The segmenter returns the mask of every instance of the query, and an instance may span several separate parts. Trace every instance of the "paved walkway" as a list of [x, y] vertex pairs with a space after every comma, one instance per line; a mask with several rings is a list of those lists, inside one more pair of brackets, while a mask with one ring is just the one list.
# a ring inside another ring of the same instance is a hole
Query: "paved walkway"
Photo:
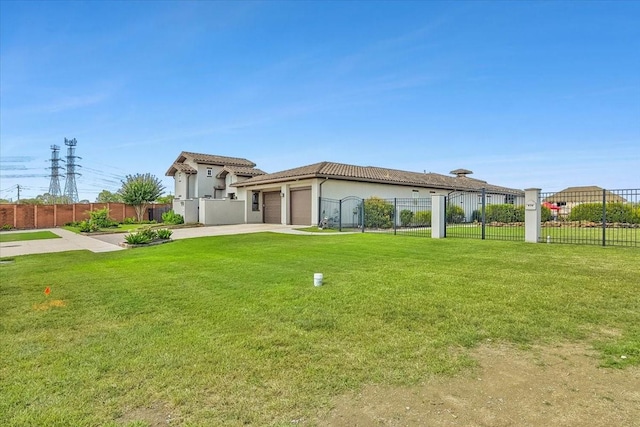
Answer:
[[[60, 236], [60, 239], [32, 240], [0, 243], [0, 257], [11, 257], [21, 255], [70, 251], [79, 250], [88, 250], [96, 253], [123, 250], [119, 244], [124, 242], [125, 233], [119, 233], [88, 236], [77, 234], [61, 228], [52, 228], [50, 229], [8, 231], [2, 233], [20, 233], [40, 231], [50, 231]], [[292, 234], [305, 234], [328, 235], [323, 233], [309, 233], [296, 230], [287, 225], [263, 224], [239, 224], [236, 225], [210, 226], [174, 229], [172, 236], [173, 240], [210, 236], [253, 233], [262, 232], [272, 232]]]

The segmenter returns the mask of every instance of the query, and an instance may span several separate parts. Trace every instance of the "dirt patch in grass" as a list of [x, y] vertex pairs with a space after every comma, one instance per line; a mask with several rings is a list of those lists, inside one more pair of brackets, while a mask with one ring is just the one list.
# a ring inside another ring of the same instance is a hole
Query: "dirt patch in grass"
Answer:
[[317, 421], [320, 426], [565, 426], [599, 427], [605, 425], [616, 426], [640, 426], [640, 367], [631, 367], [624, 370], [600, 368], [596, 353], [582, 344], [565, 344], [552, 347], [538, 347], [522, 350], [506, 345], [486, 345], [474, 350], [473, 355], [479, 366], [472, 372], [467, 372], [453, 378], [434, 378], [416, 387], [395, 387], [367, 386], [359, 393], [346, 395], [336, 399], [333, 411], [325, 418]]
[[134, 408], [128, 411], [118, 419], [118, 423], [122, 425], [158, 427], [172, 425], [180, 425], [180, 418], [170, 410], [163, 403], [156, 403], [146, 407]]
[[66, 303], [62, 300], [51, 300], [46, 302], [38, 304], [33, 304], [33, 309], [37, 311], [45, 311], [50, 309], [53, 307], [65, 307]]

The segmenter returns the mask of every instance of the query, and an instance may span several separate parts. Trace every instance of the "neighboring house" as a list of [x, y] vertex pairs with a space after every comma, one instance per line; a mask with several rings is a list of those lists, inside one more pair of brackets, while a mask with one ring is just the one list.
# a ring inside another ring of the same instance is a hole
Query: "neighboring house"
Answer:
[[[473, 172], [463, 169], [458, 169], [451, 172], [455, 177], [432, 173], [421, 173], [369, 166], [365, 167], [331, 162], [322, 162], [269, 174], [257, 169], [254, 163], [246, 159], [186, 152], [182, 152], [167, 172], [166, 176], [173, 176], [175, 181], [174, 210], [184, 216], [186, 222], [198, 222], [209, 225], [244, 223], [270, 223], [279, 224], [310, 225], [319, 223], [319, 198], [340, 199], [348, 197], [368, 198], [374, 196], [382, 198], [428, 198], [433, 194], [449, 194], [455, 192], [479, 192], [484, 188], [491, 203], [522, 203], [524, 196], [522, 191], [488, 184], [484, 181], [467, 177]], [[462, 206], [469, 217], [477, 205]]]
[[[434, 194], [448, 194], [454, 192], [478, 192], [485, 188], [488, 195], [492, 196], [492, 203], [522, 203], [524, 191], [491, 185], [484, 181], [466, 177], [471, 171], [460, 169], [453, 171], [454, 177], [433, 173], [421, 173], [369, 166], [365, 167], [331, 162], [321, 162], [314, 164], [270, 174], [261, 175], [236, 184], [238, 197], [247, 201], [245, 221], [249, 223], [276, 223], [300, 225], [318, 224], [319, 218], [319, 198], [340, 199], [353, 196], [364, 198], [375, 196], [383, 198], [427, 198]], [[470, 217], [473, 210], [479, 207], [475, 206], [464, 206], [466, 215]]]
[[217, 223], [236, 223], [243, 222], [244, 201], [238, 202], [233, 185], [266, 172], [256, 168], [254, 163], [247, 159], [182, 151], [165, 175], [174, 177], [174, 191], [175, 197], [173, 205], [175, 212], [183, 215], [186, 222]]
[[609, 191], [597, 186], [578, 186], [574, 187], [569, 187], [563, 190], [545, 198], [542, 203], [548, 203], [558, 207], [560, 216], [568, 216], [573, 207], [581, 204], [588, 203], [618, 202], [623, 203], [627, 201], [626, 199]]

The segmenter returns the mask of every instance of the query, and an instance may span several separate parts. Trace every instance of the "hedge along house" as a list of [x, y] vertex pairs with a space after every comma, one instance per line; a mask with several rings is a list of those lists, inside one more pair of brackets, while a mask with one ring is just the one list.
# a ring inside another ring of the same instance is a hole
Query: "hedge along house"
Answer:
[[165, 175], [174, 177], [174, 195], [173, 210], [184, 217], [186, 222], [199, 222], [203, 224], [234, 224], [244, 222], [245, 200], [239, 200], [232, 185], [266, 173], [256, 168], [254, 163], [247, 159], [182, 151]]
[[576, 187], [569, 187], [561, 191], [548, 196], [543, 199], [543, 203], [549, 203], [558, 208], [558, 212], [561, 217], [567, 218], [570, 214], [572, 209], [577, 206], [583, 204], [623, 203], [628, 201], [619, 195], [597, 186], [578, 186]]
[[[484, 181], [467, 177], [473, 172], [462, 168], [451, 172], [456, 176], [449, 176], [433, 173], [421, 173], [369, 166], [365, 167], [331, 162], [322, 162], [274, 173], [261, 175], [233, 184], [237, 191], [238, 198], [247, 201], [244, 220], [248, 223], [266, 223], [304, 225], [318, 224], [321, 219], [319, 205], [321, 199], [342, 199], [350, 197], [365, 199], [375, 196], [382, 198], [429, 198], [434, 194], [446, 195], [457, 192], [480, 193], [484, 187], [491, 204], [506, 203], [523, 203], [525, 193], [519, 190], [492, 185]], [[462, 207], [468, 220], [482, 202], [477, 197], [469, 199]]]

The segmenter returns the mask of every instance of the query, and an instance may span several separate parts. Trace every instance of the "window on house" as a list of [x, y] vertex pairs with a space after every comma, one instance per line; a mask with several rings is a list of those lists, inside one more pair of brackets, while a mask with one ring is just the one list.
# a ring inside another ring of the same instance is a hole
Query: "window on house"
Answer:
[[207, 171], [207, 177], [212, 177], [213, 175], [213, 170], [210, 168], [208, 168]]
[[508, 204], [515, 204], [515, 196], [511, 194], [507, 194], [505, 197], [505, 203]]
[[259, 192], [254, 191], [253, 193], [252, 191], [252, 211], [259, 211]]

